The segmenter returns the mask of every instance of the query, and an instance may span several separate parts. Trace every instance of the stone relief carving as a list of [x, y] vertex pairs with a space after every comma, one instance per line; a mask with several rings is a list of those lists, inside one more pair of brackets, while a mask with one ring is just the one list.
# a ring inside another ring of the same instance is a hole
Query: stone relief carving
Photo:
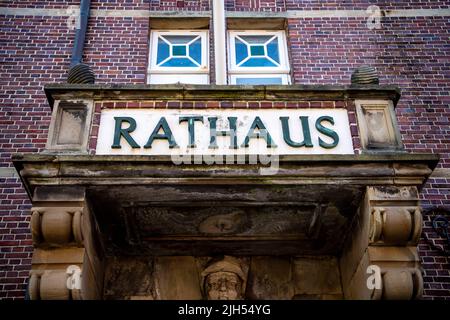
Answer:
[[224, 234], [231, 235], [256, 235], [261, 234], [280, 235], [306, 233], [306, 227], [314, 213], [314, 206], [271, 206], [254, 208], [250, 207], [169, 207], [148, 207], [125, 208], [123, 213], [131, 226], [144, 236], [148, 234], [169, 235], [177, 234], [190, 235], [220, 235]]
[[248, 224], [248, 217], [244, 214], [240, 212], [235, 212], [230, 214], [216, 215], [208, 217], [199, 224], [198, 231], [205, 234], [226, 234], [235, 233], [241, 229], [244, 229], [246, 224]]
[[212, 262], [205, 268], [201, 274], [202, 278], [202, 285], [206, 299], [211, 300], [240, 300], [244, 299], [245, 290], [247, 279], [247, 273], [238, 259], [230, 256], [226, 256], [221, 260]]

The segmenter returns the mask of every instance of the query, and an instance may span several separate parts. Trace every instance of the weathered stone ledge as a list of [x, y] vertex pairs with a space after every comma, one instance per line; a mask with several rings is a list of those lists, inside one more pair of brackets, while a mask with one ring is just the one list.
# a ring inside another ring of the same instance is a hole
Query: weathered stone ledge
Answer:
[[260, 170], [270, 166], [259, 164], [227, 164], [187, 164], [177, 165], [172, 162], [169, 156], [66, 155], [24, 154], [14, 154], [13, 162], [27, 190], [31, 195], [34, 187], [45, 185], [61, 186], [66, 185], [100, 186], [151, 185], [168, 185], [172, 184], [189, 185], [350, 185], [358, 186], [375, 185], [408, 185], [421, 186], [431, 174], [439, 159], [439, 155], [429, 154], [341, 155], [325, 155], [281, 156], [275, 173], [270, 174], [264, 173]]
[[230, 100], [251, 101], [258, 100], [273, 101], [277, 100], [302, 101], [340, 101], [352, 99], [385, 99], [392, 100], [396, 104], [400, 97], [400, 90], [397, 86], [363, 85], [264, 85], [253, 86], [247, 85], [157, 85], [132, 84], [47, 84], [44, 89], [51, 107], [55, 100], [74, 99], [113, 100], [193, 100], [197, 101], [218, 100]]
[[[387, 162], [391, 161], [400, 162], [425, 162], [434, 168], [440, 158], [438, 154], [424, 153], [416, 153], [412, 154], [401, 152], [394, 152], [392, 153], [344, 155], [329, 154], [323, 155], [280, 155], [279, 158], [280, 163], [286, 163], [290, 162], [297, 163], [306, 163], [345, 162], [349, 163], [354, 162]], [[171, 162], [171, 156], [160, 156], [156, 155], [152, 156], [140, 155], [84, 155], [72, 154], [30, 153], [18, 153], [12, 155], [12, 161], [16, 164], [24, 162], [115, 162], [158, 162], [167, 163]]]

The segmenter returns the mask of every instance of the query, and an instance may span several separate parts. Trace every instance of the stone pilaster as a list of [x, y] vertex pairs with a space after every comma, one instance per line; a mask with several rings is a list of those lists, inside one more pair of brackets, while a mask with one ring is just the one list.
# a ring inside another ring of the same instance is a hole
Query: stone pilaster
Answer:
[[103, 281], [103, 249], [99, 240], [97, 226], [93, 215], [86, 198], [84, 188], [62, 187], [56, 188], [40, 187], [35, 190], [33, 198], [33, 206], [31, 210], [31, 226], [34, 249], [29, 284], [29, 295], [32, 300], [45, 299], [67, 300], [72, 299], [100, 299], [102, 295]]
[[421, 297], [423, 289], [423, 282], [417, 248], [422, 226], [422, 219], [418, 192], [416, 187], [403, 187], [387, 186], [385, 187], [368, 187], [364, 200], [360, 206], [357, 218], [353, 226], [353, 232], [346, 245], [340, 261], [341, 267], [341, 276], [344, 294], [347, 299], [416, 299]]

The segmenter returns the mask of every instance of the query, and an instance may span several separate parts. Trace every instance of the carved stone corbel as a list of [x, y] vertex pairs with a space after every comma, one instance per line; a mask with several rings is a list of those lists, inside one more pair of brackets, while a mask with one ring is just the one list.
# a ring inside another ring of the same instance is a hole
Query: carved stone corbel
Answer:
[[[368, 187], [364, 200], [361, 204], [357, 218], [354, 225], [353, 231], [346, 244], [340, 262], [342, 271], [341, 276], [345, 298], [350, 299], [385, 299], [389, 300], [410, 299], [417, 299], [421, 297], [423, 290], [423, 281], [417, 247], [422, 228], [422, 220], [418, 190], [414, 187], [381, 186], [383, 187]], [[378, 279], [373, 283], [369, 282], [373, 278]]]
[[370, 228], [369, 238], [371, 244], [396, 245], [417, 244], [420, 238], [422, 227], [422, 217], [420, 207], [373, 207], [371, 211]]
[[379, 288], [374, 288], [371, 295], [371, 300], [406, 300], [417, 299], [421, 297], [423, 292], [423, 279], [421, 271], [417, 268], [403, 268], [400, 267], [396, 268], [381, 269], [381, 280]]
[[81, 268], [76, 265], [69, 265], [66, 269], [60, 270], [32, 270], [30, 274], [29, 289], [29, 295], [31, 300], [82, 300], [81, 287]]
[[34, 248], [29, 284], [29, 295], [31, 299], [56, 299], [60, 300], [75, 299], [96, 299], [101, 298], [103, 285], [103, 248], [99, 239], [95, 220], [85, 196], [84, 189], [67, 187], [54, 188], [50, 187], [40, 187], [35, 190], [31, 212], [31, 225]]
[[31, 221], [32, 237], [34, 246], [38, 246], [42, 244], [53, 246], [60, 246], [74, 242], [80, 246], [83, 244], [82, 223], [83, 213], [83, 208], [71, 207], [39, 207], [32, 209]]

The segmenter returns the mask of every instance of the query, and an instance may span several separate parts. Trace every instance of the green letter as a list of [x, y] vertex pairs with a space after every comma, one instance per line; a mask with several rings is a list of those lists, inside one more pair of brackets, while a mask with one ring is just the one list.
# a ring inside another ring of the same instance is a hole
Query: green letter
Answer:
[[[122, 135], [124, 138], [132, 148], [141, 148], [129, 134], [131, 132], [135, 130], [136, 128], [136, 122], [133, 118], [129, 117], [114, 117], [115, 121], [115, 125], [113, 145], [110, 147], [116, 149], [120, 149], [121, 147], [120, 142]], [[129, 125], [129, 127], [125, 129], [122, 129], [122, 123], [126, 121]]]
[[[144, 147], [145, 148], [151, 148], [154, 139], [167, 139], [169, 144], [169, 148], [173, 148], [178, 146], [175, 140], [167, 122], [165, 118], [166, 117], [161, 117], [161, 118], [152, 133], [148, 140], [148, 141]], [[161, 134], [157, 133], [162, 129], [163, 133]]]
[[[258, 138], [262, 137], [266, 141], [267, 147], [271, 147], [276, 148], [277, 146], [273, 141], [269, 133], [260, 118], [257, 115], [254, 120], [248, 132], [242, 145], [240, 146], [244, 147], [248, 147], [249, 146], [249, 142], [251, 138]], [[260, 132], [256, 133], [253, 131], [257, 128]]]
[[300, 116], [303, 134], [303, 142], [299, 143], [295, 142], [290, 138], [289, 122], [289, 117], [280, 117], [280, 118], [282, 125], [283, 137], [285, 141], [289, 146], [296, 147], [313, 147], [311, 140], [310, 130], [309, 126], [308, 117], [302, 116]]
[[236, 125], [237, 117], [229, 117], [227, 118], [229, 122], [230, 130], [228, 131], [224, 130], [218, 131], [216, 129], [216, 125], [217, 117], [209, 117], [208, 119], [210, 126], [210, 140], [209, 149], [213, 149], [218, 148], [217, 143], [217, 135], [224, 136], [230, 135], [230, 149], [236, 149], [238, 148], [237, 144]]
[[326, 121], [334, 125], [334, 120], [332, 117], [328, 116], [322, 116], [317, 119], [316, 123], [316, 127], [319, 132], [333, 139], [333, 143], [329, 144], [325, 142], [319, 137], [319, 145], [324, 148], [329, 149], [336, 147], [339, 141], [339, 137], [337, 133], [334, 131], [328, 128], [324, 127], [321, 123], [321, 122]]
[[188, 121], [189, 143], [188, 146], [190, 148], [194, 148], [196, 147], [195, 142], [195, 121], [201, 121], [203, 124], [203, 117], [201, 116], [187, 116], [185, 117], [180, 117], [179, 119], [179, 123], [183, 122], [184, 121]]

